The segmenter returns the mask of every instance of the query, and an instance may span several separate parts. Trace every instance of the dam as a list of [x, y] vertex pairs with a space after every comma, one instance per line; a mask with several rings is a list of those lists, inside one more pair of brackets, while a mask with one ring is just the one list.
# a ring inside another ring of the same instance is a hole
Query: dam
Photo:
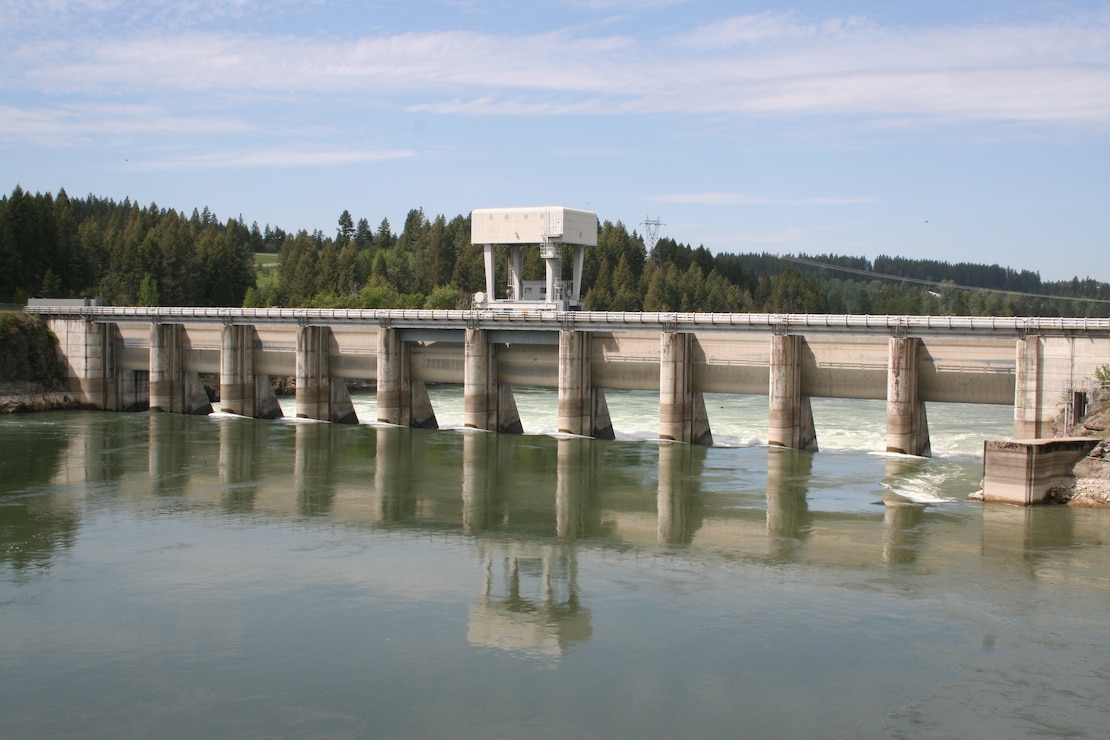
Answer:
[[[693, 444], [713, 444], [703, 393], [766, 395], [769, 403], [768, 439], [773, 446], [818, 450], [819, 430], [814, 428], [809, 399], [826, 397], [886, 400], [887, 408], [886, 451], [925, 456], [930, 454], [926, 404], [931, 401], [1013, 405], [1015, 439], [1051, 437], [1054, 419], [1079, 407], [1097, 368], [1110, 360], [1110, 319], [769, 314], [606, 313], [552, 309], [381, 310], [87, 306], [36, 301], [25, 310], [42, 317], [59, 338], [70, 386], [87, 406], [114, 411], [148, 409], [176, 413], [206, 413], [210, 407], [198, 375], [218, 373], [222, 410], [259, 419], [280, 415], [270, 377], [296, 377], [296, 416], [340, 423], [367, 421], [430, 428], [438, 426], [426, 389], [431, 382], [461, 384], [465, 392], [464, 426], [498, 432], [520, 432], [512, 388], [526, 386], [558, 389], [558, 431], [576, 435], [611, 439], [613, 431], [605, 400], [606, 389], [646, 390], [659, 393], [659, 438]], [[377, 419], [357, 419], [346, 388], [347, 380], [373, 381], [377, 387]]]

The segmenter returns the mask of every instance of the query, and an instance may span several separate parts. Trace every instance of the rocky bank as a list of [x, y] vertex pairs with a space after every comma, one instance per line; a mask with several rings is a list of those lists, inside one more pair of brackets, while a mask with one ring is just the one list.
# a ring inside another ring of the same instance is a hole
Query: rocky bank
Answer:
[[1087, 457], [1077, 462], [1072, 471], [1074, 478], [1067, 484], [1052, 492], [1055, 500], [1075, 506], [1096, 507], [1110, 507], [1110, 398], [1106, 398], [1107, 394], [1104, 390], [1101, 398], [1096, 400], [1084, 421], [1068, 430], [1069, 436], [1095, 436], [1104, 438]]

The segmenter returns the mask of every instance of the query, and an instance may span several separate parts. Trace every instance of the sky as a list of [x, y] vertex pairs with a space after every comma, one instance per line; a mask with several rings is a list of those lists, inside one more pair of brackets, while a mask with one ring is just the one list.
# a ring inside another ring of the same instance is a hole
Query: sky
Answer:
[[0, 0], [0, 189], [101, 196], [189, 212], [207, 206], [219, 217], [334, 234], [343, 209], [376, 227], [386, 217], [398, 232], [410, 208], [450, 218], [483, 207], [558, 205], [586, 209], [644, 235], [647, 221], [660, 221], [659, 235], [719, 252], [906, 257], [993, 264], [1039, 272], [1046, 281], [1088, 277], [1110, 282], [1110, 0], [700, 2], [696, 0], [412, 0], [408, 2], [246, 0]]

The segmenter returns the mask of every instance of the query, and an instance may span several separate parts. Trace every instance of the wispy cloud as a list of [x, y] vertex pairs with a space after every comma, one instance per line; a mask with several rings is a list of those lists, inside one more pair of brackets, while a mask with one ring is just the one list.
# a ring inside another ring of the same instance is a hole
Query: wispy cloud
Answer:
[[208, 135], [248, 133], [253, 126], [230, 116], [207, 116], [179, 115], [158, 106], [131, 104], [69, 104], [50, 107], [36, 107], [0, 106], [0, 139], [27, 140], [54, 145], [69, 145], [98, 135], [127, 136], [139, 134], [203, 134]]
[[735, 17], [659, 39], [624, 35], [592, 35], [579, 28], [516, 36], [450, 30], [365, 37], [351, 40], [192, 31], [174, 35], [151, 33], [57, 41], [44, 51], [37, 39], [0, 50], [0, 64], [11, 71], [0, 90], [61, 96], [128, 95], [172, 97], [176, 95], [303, 97], [348, 95], [415, 110], [474, 115], [518, 115], [708, 113], [742, 116], [830, 116], [927, 121], [993, 120], [1068, 123], [1110, 129], [1110, 12], [1037, 23], [906, 28], [881, 26], [865, 18], [851, 17], [807, 21], [792, 14], [770, 13]]
[[283, 149], [272, 150], [216, 152], [185, 156], [155, 161], [139, 162], [132, 164], [133, 169], [152, 171], [216, 169], [270, 168], [336, 167], [412, 157], [417, 154], [410, 150], [387, 150], [377, 151], [355, 150], [332, 150], [326, 151]]
[[866, 196], [831, 197], [816, 197], [797, 199], [787, 199], [753, 195], [747, 193], [718, 191], [713, 192], [679, 193], [648, 196], [648, 200], [658, 202], [691, 205], [704, 205], [719, 206], [723, 205], [782, 206], [823, 206], [864, 205], [876, 202], [877, 198]]

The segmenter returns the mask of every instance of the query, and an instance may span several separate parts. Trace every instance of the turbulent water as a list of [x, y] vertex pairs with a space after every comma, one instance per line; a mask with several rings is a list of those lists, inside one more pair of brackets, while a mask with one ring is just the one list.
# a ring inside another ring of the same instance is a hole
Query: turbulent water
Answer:
[[[1110, 722], [1104, 699], [1110, 686], [1110, 516], [1101, 511], [1051, 507], [1028, 509], [966, 502], [979, 485], [983, 439], [1009, 436], [1010, 408], [929, 404], [933, 459], [885, 455], [885, 404], [814, 400], [819, 453], [766, 448], [767, 398], [716, 396], [706, 398], [716, 446], [709, 449], [657, 442], [657, 397], [640, 392], [607, 395], [618, 440], [605, 442], [554, 434], [556, 400], [552, 391], [517, 390], [525, 436], [461, 431], [462, 399], [457, 387], [430, 389], [441, 430], [167, 415], [66, 412], [0, 418], [0, 737], [152, 736], [471, 737], [986, 737], [1101, 736]], [[374, 397], [354, 398], [360, 419], [374, 419]]]

